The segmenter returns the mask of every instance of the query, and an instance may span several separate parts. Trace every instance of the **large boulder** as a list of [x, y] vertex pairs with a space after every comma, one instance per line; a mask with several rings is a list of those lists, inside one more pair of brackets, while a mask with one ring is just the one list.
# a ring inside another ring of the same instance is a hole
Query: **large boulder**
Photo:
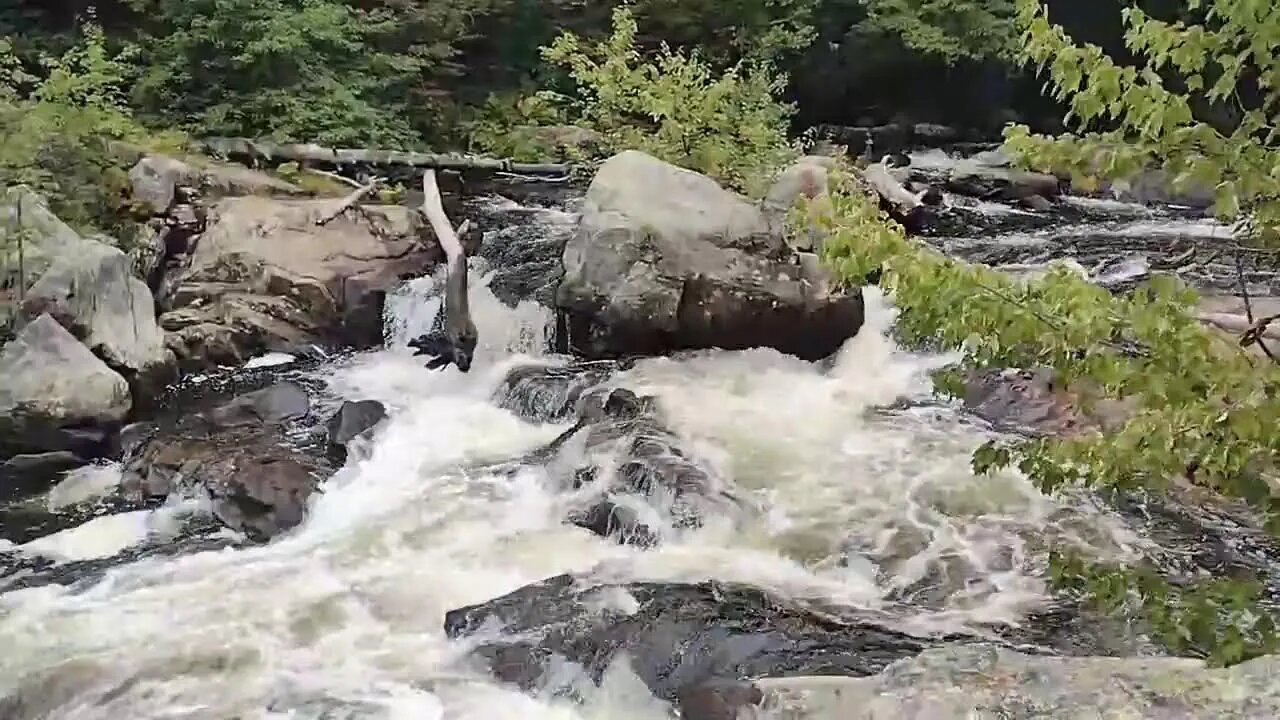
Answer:
[[339, 200], [292, 201], [252, 196], [223, 199], [211, 208], [208, 227], [173, 295], [172, 309], [160, 317], [171, 347], [186, 365], [238, 364], [264, 351], [296, 352], [313, 344], [369, 346], [382, 342], [382, 309], [386, 293], [404, 278], [420, 275], [439, 259], [439, 249], [414, 211], [402, 206], [363, 206], [359, 213], [349, 212], [320, 225]]
[[[1046, 720], [1085, 718], [1271, 718], [1280, 716], [1280, 687], [1273, 681], [1280, 664], [1276, 656], [1266, 656], [1225, 669], [1210, 669], [1200, 660], [1163, 657], [1108, 658], [1073, 658], [1033, 656], [994, 646], [973, 644], [931, 649], [909, 659], [900, 660], [874, 677], [794, 677], [759, 680], [751, 684], [759, 701], [740, 705], [763, 705], [764, 716], [802, 720], [822, 718], [849, 720], [967, 720], [971, 718], [1042, 718]], [[689, 720], [720, 720], [712, 715], [684, 715]], [[739, 691], [739, 697], [754, 693]]]
[[25, 325], [13, 340], [0, 351], [0, 456], [67, 450], [89, 457], [98, 454], [108, 436], [125, 418], [131, 407], [130, 390], [125, 379], [102, 362], [51, 316], [44, 314]]
[[203, 496], [208, 500], [214, 516], [226, 526], [254, 540], [266, 540], [299, 524], [304, 519], [308, 501], [332, 468], [324, 460], [297, 447], [287, 437], [292, 424], [308, 416], [311, 402], [305, 390], [293, 383], [284, 383], [244, 394], [207, 411], [183, 419], [173, 427], [153, 429], [136, 442], [123, 461], [123, 491], [128, 501], [143, 502], [164, 499], [174, 494]]
[[661, 354], [680, 349], [771, 347], [807, 359], [826, 358], [859, 330], [864, 319], [861, 292], [837, 294], [816, 264], [803, 262], [760, 207], [716, 184], [712, 179], [635, 151], [625, 151], [604, 162], [587, 191], [580, 226], [563, 251], [564, 276], [557, 290], [557, 308], [565, 315], [569, 344], [575, 352], [592, 358]]
[[475, 651], [498, 679], [526, 689], [566, 690], [545, 685], [556, 680], [552, 671], [557, 661], [576, 663], [597, 683], [618, 656], [627, 654], [632, 669], [656, 696], [670, 701], [712, 681], [772, 676], [830, 674], [862, 676], [878, 672], [894, 661], [919, 654], [927, 642], [827, 608], [814, 609], [750, 586], [721, 582], [613, 584], [594, 582], [590, 578], [561, 575], [517, 590], [505, 596], [446, 613], [445, 632], [452, 638], [484, 633]]
[[132, 261], [125, 253], [102, 242], [88, 239], [78, 245], [75, 252], [60, 255], [29, 290], [22, 308], [22, 316], [29, 320], [46, 314], [54, 318], [108, 365], [136, 384], [134, 389], [149, 392], [169, 379], [174, 357], [165, 347], [163, 334], [156, 321], [153, 298], [147, 286], [134, 275]]
[[148, 155], [138, 160], [129, 172], [133, 199], [157, 215], [166, 212], [174, 201], [177, 186], [187, 186], [207, 189], [217, 196], [261, 195], [266, 196], [302, 196], [308, 193], [303, 188], [267, 174], [238, 165], [224, 164], [201, 158], [196, 164], [161, 155]]
[[0, 248], [0, 253], [13, 253], [13, 257], [0, 256], [0, 328], [5, 326], [18, 314], [17, 293], [13, 291], [21, 282], [28, 288], [42, 275], [57, 258], [76, 254], [76, 249], [86, 242], [74, 229], [61, 221], [50, 209], [44, 197], [25, 186], [13, 186], [0, 191], [0, 226], [4, 227], [8, 238], [20, 237], [22, 241], [23, 263], [17, 263], [16, 248]]

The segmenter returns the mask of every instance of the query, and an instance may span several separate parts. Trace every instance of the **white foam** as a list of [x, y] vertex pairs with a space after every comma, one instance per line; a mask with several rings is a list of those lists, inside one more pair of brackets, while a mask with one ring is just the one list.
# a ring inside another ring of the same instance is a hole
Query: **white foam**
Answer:
[[[529, 424], [494, 406], [489, 397], [509, 366], [538, 353], [548, 314], [538, 306], [505, 309], [477, 276], [470, 292], [482, 343], [472, 372], [429, 371], [404, 349], [404, 340], [428, 329], [438, 303], [434, 280], [417, 280], [389, 300], [391, 348], [354, 357], [324, 375], [343, 398], [383, 400], [391, 414], [369, 451], [328, 480], [302, 527], [266, 546], [142, 560], [110, 570], [102, 583], [75, 593], [53, 587], [0, 595], [0, 695], [35, 692], [56, 717], [72, 720], [368, 717], [490, 720], [667, 719], [671, 708], [650, 696], [624, 659], [613, 665], [600, 688], [584, 690], [582, 703], [517, 693], [460, 662], [467, 648], [445, 638], [441, 625], [446, 611], [490, 599], [549, 576], [574, 571], [606, 580], [741, 580], [796, 597], [824, 599], [894, 614], [904, 626], [943, 629], [1019, 620], [1046, 600], [1039, 576], [1045, 543], [1058, 538], [1119, 557], [1129, 550], [1123, 527], [1087, 503], [1045, 498], [1016, 472], [978, 479], [969, 471], [970, 451], [986, 437], [945, 406], [889, 412], [882, 405], [929, 396], [928, 372], [950, 359], [902, 352], [888, 336], [894, 314], [875, 290], [867, 293], [867, 327], [843, 349], [829, 370], [767, 350], [702, 353], [689, 358], [643, 360], [620, 379], [630, 388], [655, 395], [682, 442], [745, 500], [745, 512], [708, 518], [704, 528], [674, 535], [651, 552], [620, 545], [563, 522], [570, 497], [538, 466], [511, 473], [488, 466], [548, 443], [564, 426]], [[105, 557], [155, 532], [154, 518], [144, 512], [101, 519], [27, 546], [65, 558]], [[624, 592], [602, 594], [605, 607], [633, 608]], [[898, 607], [893, 598], [907, 591], [929, 596], [912, 607]]]

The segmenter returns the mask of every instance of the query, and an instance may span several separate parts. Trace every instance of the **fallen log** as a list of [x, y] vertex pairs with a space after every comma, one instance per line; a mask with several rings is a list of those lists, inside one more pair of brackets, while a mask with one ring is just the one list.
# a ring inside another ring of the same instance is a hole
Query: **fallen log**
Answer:
[[422, 179], [423, 198], [421, 208], [446, 256], [446, 278], [442, 320], [438, 317], [432, 331], [415, 339], [408, 344], [415, 349], [415, 355], [430, 355], [435, 357], [426, 365], [430, 369], [440, 369], [453, 362], [461, 372], [469, 372], [478, 337], [477, 329], [470, 317], [467, 280], [467, 260], [459, 236], [469, 224], [465, 220], [458, 232], [454, 230], [444, 210], [434, 170], [429, 169], [424, 172]]
[[396, 166], [414, 168], [497, 171], [531, 175], [563, 175], [570, 172], [571, 166], [561, 163], [520, 163], [505, 159], [480, 157], [457, 154], [445, 154], [373, 149], [334, 149], [312, 144], [281, 144], [251, 139], [212, 137], [197, 141], [198, 147], [207, 154], [230, 159], [257, 161], [291, 161], [339, 166], [361, 164], [379, 166]]

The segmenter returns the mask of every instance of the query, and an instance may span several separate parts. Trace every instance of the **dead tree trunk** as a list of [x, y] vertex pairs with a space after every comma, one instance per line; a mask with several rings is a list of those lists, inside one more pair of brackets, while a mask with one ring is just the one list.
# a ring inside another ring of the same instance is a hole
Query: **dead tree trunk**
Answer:
[[446, 256], [446, 281], [444, 295], [442, 328], [422, 336], [409, 343], [415, 350], [415, 354], [435, 356], [426, 366], [431, 369], [443, 368], [451, 362], [463, 372], [469, 371], [478, 339], [478, 334], [469, 311], [467, 264], [465, 252], [459, 237], [445, 213], [434, 170], [428, 169], [422, 177], [423, 200], [421, 208]]
[[197, 142], [199, 147], [207, 154], [240, 160], [259, 161], [289, 161], [337, 166], [352, 165], [393, 166], [412, 168], [499, 171], [531, 175], [565, 175], [571, 170], [570, 165], [559, 163], [518, 163], [510, 160], [462, 155], [367, 149], [332, 149], [313, 144], [282, 144], [239, 138], [206, 138]]

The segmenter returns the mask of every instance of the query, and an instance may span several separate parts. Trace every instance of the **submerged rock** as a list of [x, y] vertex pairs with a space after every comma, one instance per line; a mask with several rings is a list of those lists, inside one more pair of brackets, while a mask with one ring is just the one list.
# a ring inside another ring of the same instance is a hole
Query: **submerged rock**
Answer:
[[186, 419], [173, 428], [156, 431], [138, 440], [133, 452], [124, 459], [124, 487], [127, 497], [140, 501], [165, 498], [173, 494], [202, 495], [210, 501], [213, 514], [223, 524], [255, 540], [265, 540], [298, 525], [305, 516], [308, 500], [331, 470], [327, 463], [294, 447], [285, 435], [287, 424], [308, 414], [310, 402], [304, 390], [288, 382], [242, 395], [203, 414]]
[[[1262, 657], [1227, 669], [1207, 669], [1201, 660], [1151, 657], [1119, 658], [1072, 658], [1031, 656], [991, 645], [961, 645], [927, 650], [916, 657], [899, 661], [872, 678], [811, 677], [771, 678], [753, 683], [763, 696], [762, 708], [768, 716], [795, 720], [837, 718], [844, 720], [966, 720], [977, 717], [1039, 718], [1069, 720], [1086, 717], [1163, 720], [1177, 718], [1235, 718], [1260, 720], [1280, 716], [1280, 687], [1273, 681], [1280, 664], [1275, 656]], [[686, 720], [711, 720], [712, 716], [690, 715]]]
[[349, 444], [358, 439], [370, 437], [374, 429], [387, 417], [386, 408], [381, 402], [374, 400], [345, 401], [339, 409], [330, 419], [327, 425], [328, 452], [330, 457], [339, 462], [345, 461]]
[[963, 402], [967, 409], [990, 423], [998, 430], [1040, 436], [1071, 436], [1112, 429], [1122, 425], [1128, 416], [1129, 404], [1117, 400], [1099, 397], [1092, 398], [1090, 410], [1086, 411], [1080, 392], [1061, 384], [1052, 368], [1032, 368], [1027, 370], [1003, 369], [972, 371], [966, 379]]
[[596, 683], [619, 654], [629, 655], [631, 667], [656, 696], [668, 700], [710, 681], [794, 674], [864, 675], [878, 672], [894, 661], [920, 653], [927, 641], [864, 622], [819, 612], [750, 586], [718, 582], [598, 584], [562, 574], [488, 602], [447, 612], [445, 632], [453, 638], [501, 629], [503, 639], [481, 641], [475, 652], [488, 663], [491, 671], [501, 680], [526, 689], [562, 690], [546, 684], [553, 681], [548, 672], [556, 658], [578, 664]]
[[493, 400], [500, 407], [509, 410], [522, 419], [543, 422], [559, 422], [572, 416], [583, 393], [599, 384], [620, 368], [618, 363], [610, 361], [572, 362], [564, 366], [536, 364], [520, 365], [509, 371], [494, 393]]
[[54, 485], [66, 472], [87, 464], [87, 460], [72, 452], [63, 450], [50, 452], [14, 455], [0, 463], [0, 503], [14, 501], [43, 492]]
[[68, 450], [89, 458], [100, 453], [109, 434], [119, 427], [131, 408], [130, 391], [125, 379], [108, 367], [48, 314], [42, 314], [29, 323], [0, 352], [0, 456]]
[[600, 168], [587, 191], [580, 226], [563, 251], [564, 276], [557, 291], [557, 308], [565, 314], [569, 345], [576, 353], [592, 358], [661, 354], [680, 349], [772, 347], [811, 361], [830, 355], [861, 328], [864, 310], [860, 290], [841, 295], [832, 291], [824, 272], [813, 277], [811, 264], [803, 263], [760, 208], [703, 176], [633, 150], [610, 157]]

